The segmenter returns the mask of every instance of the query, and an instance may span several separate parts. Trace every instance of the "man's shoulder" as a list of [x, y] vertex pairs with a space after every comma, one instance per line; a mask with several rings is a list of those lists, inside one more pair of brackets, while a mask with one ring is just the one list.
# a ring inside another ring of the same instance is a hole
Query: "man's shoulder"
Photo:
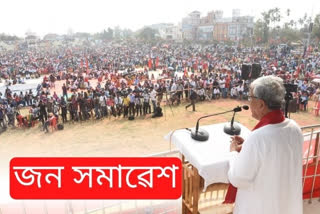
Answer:
[[298, 133], [302, 133], [300, 128], [299, 126], [294, 120], [286, 118], [283, 122], [275, 124], [270, 124], [262, 127], [253, 131], [252, 133], [255, 135], [260, 136], [264, 135], [265, 136], [271, 136], [271, 134], [283, 132], [285, 131], [290, 132]]

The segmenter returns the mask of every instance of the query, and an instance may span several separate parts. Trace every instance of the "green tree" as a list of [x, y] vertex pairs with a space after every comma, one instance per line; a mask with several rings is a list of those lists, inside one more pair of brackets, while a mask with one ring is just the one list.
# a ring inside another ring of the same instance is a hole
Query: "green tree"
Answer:
[[274, 29], [277, 22], [278, 24], [281, 20], [281, 14], [280, 9], [276, 7], [277, 8], [271, 9], [269, 11], [270, 16], [270, 20], [273, 24]]
[[157, 31], [149, 27], [146, 27], [142, 29], [138, 34], [138, 38], [144, 40], [154, 40], [155, 38], [155, 34], [156, 36]]
[[6, 41], [6, 42], [10, 41], [14, 41], [21, 40], [20, 38], [16, 36], [11, 36], [3, 33], [1, 34], [0, 35], [0, 41]]
[[262, 40], [264, 43], [268, 42], [269, 36], [269, 29], [271, 18], [271, 12], [270, 10], [267, 12], [263, 12], [262, 14], [263, 20], [262, 18], [263, 28], [263, 35]]
[[254, 40], [258, 43], [262, 43], [264, 39], [264, 34], [265, 22], [264, 24], [263, 20], [259, 19], [255, 22], [254, 26], [253, 33]]
[[320, 40], [320, 14], [317, 14], [314, 20], [314, 22], [312, 32], [312, 37], [316, 39], [318, 43]]
[[291, 10], [289, 9], [287, 9], [286, 12], [287, 17], [289, 17], [291, 12]]
[[112, 28], [111, 30], [110, 26], [107, 30], [108, 30], [107, 33], [107, 39], [111, 40], [112, 38], [113, 40], [113, 34], [114, 32]]
[[281, 28], [279, 32], [279, 36], [280, 36], [282, 42], [285, 43], [289, 43], [298, 41], [302, 36], [302, 34], [299, 30], [292, 28]]
[[129, 39], [133, 34], [132, 30], [128, 29], [124, 29], [122, 30], [123, 34], [122, 32], [124, 38], [127, 39]]

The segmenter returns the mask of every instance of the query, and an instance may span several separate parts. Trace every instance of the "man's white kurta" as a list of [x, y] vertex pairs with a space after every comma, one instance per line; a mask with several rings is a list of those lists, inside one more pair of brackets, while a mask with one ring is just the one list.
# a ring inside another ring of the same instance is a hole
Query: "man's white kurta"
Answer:
[[234, 152], [234, 157], [229, 161], [230, 167], [228, 174], [229, 180], [231, 184], [238, 188], [234, 210], [234, 214], [302, 214], [302, 151], [303, 137], [300, 129], [296, 123], [288, 118], [282, 123], [264, 126], [252, 132], [244, 142], [240, 153]]

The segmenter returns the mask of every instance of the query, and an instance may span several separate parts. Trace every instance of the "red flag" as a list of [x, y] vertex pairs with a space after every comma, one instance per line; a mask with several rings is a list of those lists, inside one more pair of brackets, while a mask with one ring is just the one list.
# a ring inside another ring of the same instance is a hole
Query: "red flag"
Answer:
[[152, 62], [151, 58], [149, 58], [148, 65], [149, 69], [152, 69]]
[[157, 69], [159, 62], [159, 57], [156, 58], [156, 62], [155, 65]]
[[87, 75], [89, 73], [88, 70], [89, 72], [88, 67], [88, 59], [86, 57], [86, 71]]

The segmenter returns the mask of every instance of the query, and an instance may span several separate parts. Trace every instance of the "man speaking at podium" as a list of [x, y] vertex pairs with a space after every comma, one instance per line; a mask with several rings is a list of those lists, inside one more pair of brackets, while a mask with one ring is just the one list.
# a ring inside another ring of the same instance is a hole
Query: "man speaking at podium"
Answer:
[[228, 173], [228, 177], [231, 184], [237, 188], [229, 187], [225, 203], [233, 203], [235, 198], [234, 214], [302, 214], [302, 150], [303, 136], [299, 127], [293, 120], [285, 119], [280, 109], [284, 100], [285, 94], [285, 90], [282, 79], [272, 76], [258, 77], [250, 86], [249, 100], [252, 117], [259, 121], [249, 136], [245, 140], [238, 136], [233, 137], [230, 149], [234, 156], [229, 163], [230, 167]]

